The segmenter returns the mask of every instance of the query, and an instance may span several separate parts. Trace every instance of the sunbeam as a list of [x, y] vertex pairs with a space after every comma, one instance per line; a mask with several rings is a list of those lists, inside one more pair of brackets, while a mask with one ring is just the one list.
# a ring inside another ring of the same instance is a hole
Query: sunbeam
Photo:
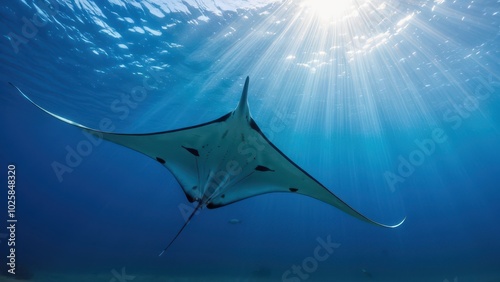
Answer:
[[304, 0], [302, 3], [302, 7], [309, 9], [313, 14], [323, 20], [334, 21], [356, 11], [356, 5], [359, 5], [358, 1], [354, 0], [337, 0], [333, 1], [323, 0]]
[[[446, 30], [434, 29], [433, 25], [441, 19], [455, 20], [453, 3], [443, 8], [445, 1], [415, 1], [403, 4], [397, 1], [365, 0], [324, 1], [318, 0], [305, 0], [300, 2], [286, 1], [258, 16], [252, 15], [244, 17], [213, 37], [194, 54], [192, 58], [208, 53], [219, 52], [220, 58], [210, 69], [213, 80], [203, 91], [219, 85], [218, 79], [229, 73], [256, 74], [262, 81], [253, 85], [265, 89], [267, 93], [287, 93], [268, 103], [263, 103], [262, 107], [284, 108], [308, 117], [297, 118], [298, 128], [316, 121], [324, 123], [326, 132], [331, 132], [335, 128], [345, 130], [346, 126], [359, 129], [363, 132], [379, 134], [383, 123], [391, 123], [395, 130], [413, 127], [419, 123], [436, 123], [435, 106], [421, 96], [431, 88], [437, 89], [443, 85], [434, 85], [432, 77], [436, 75], [446, 76], [449, 84], [457, 89], [455, 98], [465, 97], [470, 91], [461, 86], [457, 77], [443, 61], [436, 59], [438, 52], [462, 48], [461, 43], [450, 40]], [[461, 19], [470, 22], [470, 27], [474, 28], [473, 17]], [[452, 99], [444, 96], [444, 101]], [[226, 45], [220, 42], [233, 42]], [[292, 87], [289, 81], [294, 81]]]

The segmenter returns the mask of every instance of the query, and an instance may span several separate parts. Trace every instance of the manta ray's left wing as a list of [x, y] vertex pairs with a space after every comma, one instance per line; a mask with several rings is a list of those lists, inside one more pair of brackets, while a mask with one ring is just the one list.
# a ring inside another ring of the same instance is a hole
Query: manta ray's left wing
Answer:
[[108, 132], [92, 129], [51, 112], [38, 105], [33, 101], [16, 86], [11, 84], [14, 87], [29, 101], [38, 108], [50, 115], [66, 123], [73, 125], [99, 137], [129, 148], [144, 154], [152, 158], [160, 163], [170, 170], [184, 191], [187, 199], [191, 202], [202, 197], [203, 190], [198, 188], [200, 175], [207, 175], [206, 168], [211, 166], [211, 164], [199, 159], [200, 152], [198, 150], [203, 150], [205, 154], [210, 154], [213, 149], [209, 140], [219, 140], [227, 130], [227, 124], [225, 121], [229, 118], [230, 113], [212, 121], [189, 127], [168, 131], [154, 133], [140, 134], [124, 134]]

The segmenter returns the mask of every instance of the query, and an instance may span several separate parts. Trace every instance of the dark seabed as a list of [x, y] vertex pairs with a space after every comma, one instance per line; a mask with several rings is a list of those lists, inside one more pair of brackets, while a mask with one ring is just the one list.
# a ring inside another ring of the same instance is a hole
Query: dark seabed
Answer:
[[[233, 281], [374, 281], [500, 282], [500, 1], [407, 0], [282, 1], [262, 0], [108, 0], [41, 0], [37, 1], [10, 1], [0, 7], [0, 176], [0, 281], [52, 282]], [[250, 113], [268, 138], [297, 164], [357, 210], [380, 223], [395, 224], [406, 216], [406, 222], [394, 230], [370, 225], [316, 199], [290, 193], [268, 193], [216, 209], [202, 209], [163, 256], [157, 256], [179, 230], [195, 205], [189, 203], [174, 176], [156, 161], [130, 149], [94, 137], [39, 110], [17, 92], [12, 83], [43, 108], [69, 120], [95, 129], [105, 123], [118, 133], [146, 133], [177, 129], [210, 121], [232, 111], [238, 103], [246, 76], [250, 76], [249, 101]]]

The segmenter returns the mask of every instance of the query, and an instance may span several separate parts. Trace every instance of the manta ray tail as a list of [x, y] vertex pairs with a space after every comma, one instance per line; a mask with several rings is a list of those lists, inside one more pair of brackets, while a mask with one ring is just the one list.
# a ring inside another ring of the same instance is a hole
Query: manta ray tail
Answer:
[[202, 202], [199, 202], [198, 204], [189, 217], [183, 225], [176, 235], [170, 242], [167, 246], [167, 247], [163, 249], [159, 256], [162, 256], [174, 242], [185, 228], [189, 223], [196, 213], [202, 206]]

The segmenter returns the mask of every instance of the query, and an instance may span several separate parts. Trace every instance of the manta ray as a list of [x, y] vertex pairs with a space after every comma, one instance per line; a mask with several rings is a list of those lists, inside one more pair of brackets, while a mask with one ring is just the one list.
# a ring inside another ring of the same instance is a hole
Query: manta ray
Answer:
[[394, 228], [400, 226], [405, 219], [394, 225], [382, 224], [370, 219], [354, 209], [334, 194], [307, 172], [289, 158], [266, 137], [250, 114], [248, 99], [249, 78], [247, 76], [239, 103], [234, 110], [212, 121], [184, 128], [160, 132], [140, 134], [124, 134], [95, 130], [57, 115], [43, 108], [34, 102], [17, 87], [13, 85], [27, 100], [45, 112], [58, 119], [78, 127], [99, 137], [137, 151], [155, 160], [171, 172], [181, 187], [188, 201], [195, 204], [195, 208], [178, 232], [160, 254], [160, 256], [169, 248], [189, 223], [197, 211], [205, 207], [211, 209], [222, 207], [248, 198], [268, 193], [281, 192], [305, 195], [329, 204], [358, 219], [381, 227]]

